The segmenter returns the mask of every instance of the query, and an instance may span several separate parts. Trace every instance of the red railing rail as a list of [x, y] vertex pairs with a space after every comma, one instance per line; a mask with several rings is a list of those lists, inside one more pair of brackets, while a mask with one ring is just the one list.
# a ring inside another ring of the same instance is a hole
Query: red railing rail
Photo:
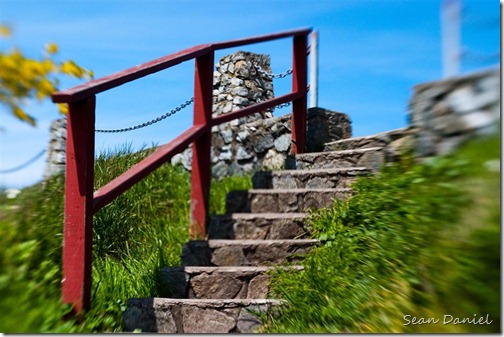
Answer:
[[[190, 232], [192, 238], [204, 238], [207, 218], [210, 180], [210, 167], [211, 127], [267, 109], [292, 100], [292, 148], [294, 153], [302, 153], [305, 148], [307, 99], [307, 41], [311, 28], [300, 29], [230, 41], [196, 46], [69, 89], [57, 92], [51, 97], [54, 103], [68, 103], [67, 129], [65, 201], [62, 296], [63, 302], [72, 304], [76, 313], [91, 307], [92, 217], [99, 210], [153, 171], [192, 144], [193, 153], [191, 181]], [[97, 94], [181, 63], [195, 58], [194, 103], [194, 125], [170, 142], [160, 147], [150, 155], [110, 182], [93, 193], [94, 183], [95, 100]], [[293, 38], [293, 56], [292, 89], [290, 93], [247, 107], [237, 111], [214, 117], [212, 115], [212, 91], [214, 64], [214, 52], [218, 50], [280, 39]]]

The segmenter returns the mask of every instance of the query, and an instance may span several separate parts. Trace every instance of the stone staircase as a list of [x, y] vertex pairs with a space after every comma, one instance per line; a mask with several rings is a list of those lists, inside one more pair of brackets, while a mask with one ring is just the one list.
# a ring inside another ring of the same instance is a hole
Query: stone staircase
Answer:
[[189, 241], [182, 249], [182, 267], [164, 269], [161, 273], [161, 285], [165, 292], [162, 298], [130, 299], [124, 317], [124, 324], [127, 331], [140, 329], [144, 332], [181, 333], [227, 333], [232, 332], [251, 333], [262, 325], [258, 315], [267, 311], [274, 312], [278, 306], [284, 305], [282, 301], [268, 298], [269, 279], [268, 271], [274, 268], [284, 268], [303, 269], [298, 263], [311, 248], [319, 244], [317, 240], [309, 239], [310, 229], [306, 222], [307, 210], [330, 206], [334, 199], [345, 199], [352, 195], [350, 184], [359, 176], [375, 172], [388, 161], [393, 160], [409, 138], [411, 129], [399, 129], [371, 136], [346, 139], [326, 144], [323, 152], [296, 155], [294, 167], [282, 171], [258, 172], [253, 177], [253, 189], [245, 191], [233, 191], [228, 194], [226, 200], [227, 215], [213, 216], [207, 228], [208, 240]]

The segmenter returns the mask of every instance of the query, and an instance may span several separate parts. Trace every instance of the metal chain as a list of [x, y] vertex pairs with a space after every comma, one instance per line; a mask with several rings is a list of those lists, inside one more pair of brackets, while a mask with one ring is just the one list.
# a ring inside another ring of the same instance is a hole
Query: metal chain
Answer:
[[[290, 106], [292, 103], [292, 101], [288, 101], [290, 102], [283, 103], [276, 106], [275, 109], [280, 109]], [[310, 88], [310, 84], [307, 85], [307, 89], [309, 92]]]
[[289, 106], [293, 103], [289, 101], [290, 102], [283, 103], [276, 106], [275, 109], [281, 109]]
[[[131, 127], [119, 129], [98, 129], [94, 132], [101, 133], [119, 133], [131, 131], [146, 127], [159, 122], [175, 114], [183, 109], [193, 103], [194, 97], [193, 97], [180, 105], [169, 112], [157, 118], [147, 122]], [[283, 73], [277, 74], [270, 73], [265, 70], [258, 64], [254, 62], [253, 64], [256, 69], [264, 76], [272, 78], [284, 78], [292, 74], [292, 69], [289, 69]], [[280, 104], [275, 108], [279, 109], [287, 107], [291, 105], [291, 102], [288, 102]]]
[[253, 64], [254, 66], [257, 70], [260, 73], [264, 76], [272, 78], [284, 78], [292, 74], [293, 70], [291, 69], [289, 69], [283, 73], [277, 74], [270, 73], [263, 69], [260, 65], [255, 62]]
[[41, 151], [36, 155], [24, 163], [17, 166], [13, 168], [8, 169], [0, 170], [0, 174], [4, 174], [13, 173], [23, 169], [28, 166], [30, 165], [40, 158], [46, 151], [45, 149]]
[[183, 109], [193, 103], [194, 99], [194, 97], [193, 97], [188, 100], [177, 107], [173, 109], [169, 112], [159, 117], [147, 122], [131, 127], [119, 129], [97, 130], [95, 130], [95, 132], [100, 133], [119, 133], [131, 131], [146, 127], [159, 122], [175, 114]]

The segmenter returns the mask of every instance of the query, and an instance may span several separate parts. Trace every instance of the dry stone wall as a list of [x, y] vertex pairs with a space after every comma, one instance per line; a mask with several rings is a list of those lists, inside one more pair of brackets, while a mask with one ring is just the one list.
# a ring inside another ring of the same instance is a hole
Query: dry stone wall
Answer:
[[[238, 110], [246, 106], [261, 102], [274, 97], [273, 84], [272, 78], [265, 73], [271, 73], [269, 56], [240, 51], [236, 53], [223, 57], [216, 65], [216, 71], [214, 71], [213, 86], [213, 111], [214, 115], [219, 115]], [[272, 108], [258, 113], [232, 121], [230, 125], [236, 126], [236, 125], [272, 117]]]
[[50, 129], [49, 141], [47, 149], [47, 154], [46, 165], [44, 173], [44, 179], [47, 179], [52, 176], [62, 173], [64, 173], [65, 169], [66, 157], [66, 146], [67, 126], [67, 122], [66, 118], [61, 118], [56, 120], [51, 124]]
[[[211, 153], [212, 175], [216, 177], [246, 173], [262, 169], [293, 168], [293, 160], [291, 148], [292, 130], [291, 125], [291, 114], [274, 118], [270, 109], [217, 126], [212, 129], [212, 149]], [[261, 55], [245, 52], [239, 52], [222, 58], [216, 65], [213, 86], [213, 111], [215, 116], [238, 110], [242, 108], [274, 97], [273, 83], [271, 77], [270, 58], [266, 55]], [[307, 125], [307, 152], [322, 151], [324, 143], [351, 137], [351, 125], [350, 120], [346, 114], [318, 108], [308, 110]], [[172, 164], [182, 164], [187, 170], [191, 169], [192, 152], [190, 148], [172, 159]]]
[[410, 102], [410, 112], [409, 117], [411, 126], [415, 129], [415, 153], [421, 157], [435, 155], [442, 155], [450, 152], [471, 137], [491, 134], [499, 130], [500, 120], [500, 70], [493, 70], [476, 73], [457, 78], [418, 85], [414, 89], [414, 94]]
[[[213, 177], [221, 177], [229, 175], [243, 174], [263, 169], [270, 170], [285, 168], [295, 168], [294, 160], [291, 149], [292, 130], [291, 123], [291, 113], [286, 115], [234, 126], [229, 124], [224, 124], [222, 128], [215, 128], [212, 132], [212, 148], [211, 152], [212, 172]], [[310, 108], [307, 115], [307, 152], [322, 151], [325, 143], [351, 137], [351, 123], [349, 118], [346, 114], [319, 108]], [[187, 170], [191, 170], [192, 151], [190, 148], [173, 158], [172, 163], [177, 164], [182, 164]]]

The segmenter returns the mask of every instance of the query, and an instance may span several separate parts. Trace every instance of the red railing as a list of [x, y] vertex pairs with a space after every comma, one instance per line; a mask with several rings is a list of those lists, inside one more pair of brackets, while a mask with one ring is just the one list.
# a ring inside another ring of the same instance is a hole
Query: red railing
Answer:
[[[292, 100], [292, 148], [294, 153], [302, 153], [305, 147], [306, 129], [307, 85], [307, 39], [311, 29], [307, 28], [225, 42], [196, 46], [69, 89], [57, 92], [52, 97], [53, 103], [68, 103], [66, 159], [65, 211], [64, 226], [62, 294], [63, 302], [72, 304], [76, 312], [90, 308], [91, 298], [92, 226], [93, 214], [166, 162], [192, 144], [193, 148], [190, 215], [190, 230], [191, 238], [204, 238], [207, 218], [210, 180], [210, 165], [211, 127], [267, 109]], [[98, 190], [93, 193], [94, 175], [95, 94], [99, 93], [192, 59], [195, 59], [194, 110], [194, 125], [172, 141], [160, 147], [156, 151]], [[214, 64], [214, 51], [228, 48], [285, 38], [293, 37], [293, 67], [292, 92], [239, 110], [215, 117], [212, 116], [212, 91]]]

